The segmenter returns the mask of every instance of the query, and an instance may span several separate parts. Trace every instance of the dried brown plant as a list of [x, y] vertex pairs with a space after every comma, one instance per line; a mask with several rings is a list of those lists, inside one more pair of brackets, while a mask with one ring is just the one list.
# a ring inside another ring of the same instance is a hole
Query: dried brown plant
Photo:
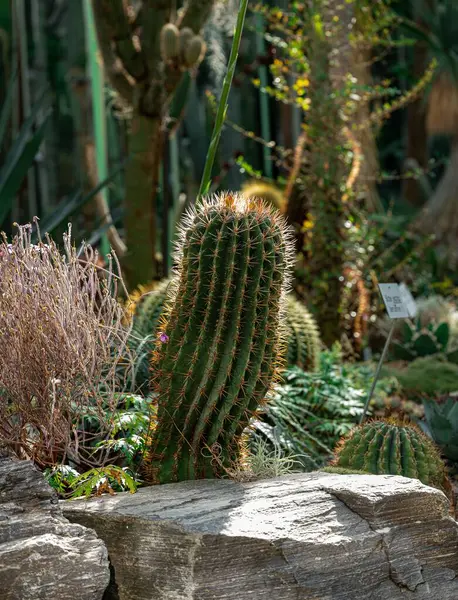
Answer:
[[79, 252], [72, 246], [70, 226], [64, 237], [62, 251], [49, 236], [32, 245], [32, 226], [18, 226], [18, 232], [9, 244], [5, 236], [0, 241], [0, 446], [6, 447], [18, 457], [32, 459], [41, 467], [67, 461], [80, 468], [100, 466], [108, 459], [105, 451], [95, 449], [96, 441], [107, 438], [112, 427], [112, 418], [117, 407], [124, 383], [120, 374], [125, 373], [129, 355], [126, 343], [130, 330], [123, 324], [124, 310], [116, 298], [123, 279], [116, 275], [118, 264], [115, 256], [108, 257], [108, 265], [101, 275], [97, 252], [84, 244]]

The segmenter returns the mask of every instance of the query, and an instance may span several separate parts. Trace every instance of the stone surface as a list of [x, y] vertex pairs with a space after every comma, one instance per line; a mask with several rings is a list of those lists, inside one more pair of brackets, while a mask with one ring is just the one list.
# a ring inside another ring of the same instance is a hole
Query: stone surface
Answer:
[[442, 493], [415, 480], [389, 476], [339, 475], [317, 472], [246, 484], [227, 481], [199, 481], [145, 488], [136, 493], [68, 503], [63, 506], [64, 515], [71, 520], [94, 528], [107, 545], [114, 571], [115, 581], [107, 598], [123, 600], [246, 600], [458, 600], [458, 524], [449, 515], [449, 504]]
[[106, 547], [93, 531], [77, 524], [69, 523], [63, 516], [56, 497], [40, 472], [28, 461], [19, 461], [3, 458], [0, 462], [0, 600], [101, 600], [109, 581], [109, 565]]

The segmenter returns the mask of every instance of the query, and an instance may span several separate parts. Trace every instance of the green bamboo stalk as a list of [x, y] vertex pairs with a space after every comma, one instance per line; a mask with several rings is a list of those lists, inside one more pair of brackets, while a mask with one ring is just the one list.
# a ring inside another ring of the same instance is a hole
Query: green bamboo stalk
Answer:
[[227, 71], [223, 83], [222, 91], [218, 106], [215, 123], [207, 155], [203, 174], [197, 198], [198, 203], [203, 196], [207, 194], [209, 190], [211, 182], [211, 174], [222, 130], [226, 117], [228, 106], [228, 97], [230, 92], [237, 61], [239, 48], [243, 30], [248, 3], [248, 0], [241, 0], [237, 20]]
[[[103, 68], [99, 56], [99, 52], [92, 5], [91, 0], [84, 0], [84, 18], [86, 33], [86, 50], [91, 83], [92, 111], [93, 115], [95, 151], [97, 178], [97, 183], [108, 178], [107, 140], [106, 135], [106, 123], [104, 89], [104, 77]], [[110, 245], [106, 233], [102, 238], [101, 245], [101, 251], [104, 256], [110, 252]], [[105, 188], [99, 192], [106, 206], [109, 207], [108, 190]]]

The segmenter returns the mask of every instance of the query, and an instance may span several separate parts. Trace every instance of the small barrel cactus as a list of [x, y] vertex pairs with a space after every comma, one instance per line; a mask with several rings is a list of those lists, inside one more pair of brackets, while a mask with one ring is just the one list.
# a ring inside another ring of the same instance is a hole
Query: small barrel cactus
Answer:
[[241, 190], [244, 196], [248, 198], [256, 197], [261, 199], [270, 204], [282, 212], [285, 212], [286, 208], [286, 201], [283, 192], [275, 185], [261, 181], [255, 180], [250, 180], [243, 185]]
[[287, 331], [287, 362], [289, 366], [296, 365], [306, 371], [316, 371], [319, 365], [320, 341], [318, 328], [313, 318], [305, 306], [292, 295], [289, 295], [287, 299], [286, 315], [285, 316]]
[[417, 426], [392, 418], [369, 421], [355, 428], [339, 442], [335, 452], [335, 456], [332, 466], [337, 469], [346, 469], [350, 471], [361, 471], [373, 474], [384, 474], [399, 475], [411, 478], [416, 478], [426, 485], [440, 489], [450, 497], [450, 484], [447, 477], [445, 466], [435, 445]]
[[154, 359], [155, 386], [158, 397], [157, 422], [151, 429], [144, 461], [145, 479], [152, 484], [219, 476], [239, 462], [244, 431], [266, 395], [275, 377], [282, 356], [281, 315], [292, 252], [292, 247], [286, 227], [280, 214], [260, 201], [248, 200], [239, 194], [225, 194], [204, 201], [186, 217], [183, 227], [175, 294]]

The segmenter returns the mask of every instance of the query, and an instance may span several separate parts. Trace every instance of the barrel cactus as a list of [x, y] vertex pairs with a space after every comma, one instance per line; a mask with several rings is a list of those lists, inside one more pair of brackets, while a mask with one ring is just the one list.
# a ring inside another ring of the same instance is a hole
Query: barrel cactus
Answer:
[[335, 456], [332, 466], [338, 470], [361, 471], [373, 474], [390, 474], [419, 479], [423, 484], [440, 489], [450, 496], [450, 484], [447, 477], [445, 466], [435, 445], [416, 425], [393, 418], [369, 421], [355, 428], [341, 440], [335, 451]]
[[160, 282], [155, 282], [147, 286], [139, 286], [130, 296], [127, 303], [133, 318], [133, 327], [141, 336], [154, 335], [160, 322], [164, 306], [168, 291], [171, 285], [171, 279], [165, 279]]
[[289, 366], [298, 366], [306, 371], [314, 371], [318, 368], [320, 348], [321, 345], [318, 328], [312, 316], [304, 305], [292, 295], [289, 295], [287, 299], [286, 313], [285, 317], [287, 330], [287, 362]]
[[126, 313], [133, 321], [128, 343], [129, 348], [134, 351], [136, 357], [134, 373], [135, 377], [134, 390], [145, 393], [149, 393], [150, 389], [151, 370], [150, 368], [151, 358], [155, 345], [167, 295], [171, 282], [168, 278], [160, 282], [154, 282], [147, 286], [139, 286], [129, 297], [126, 304]]
[[163, 483], [189, 479], [218, 477], [239, 463], [244, 430], [266, 396], [281, 363], [284, 349], [282, 315], [292, 250], [289, 234], [280, 214], [259, 200], [249, 200], [238, 194], [224, 194], [204, 201], [186, 218], [182, 228], [174, 295], [153, 361], [154, 381], [158, 404], [157, 421], [151, 429], [144, 461], [145, 479], [151, 483]]
[[282, 212], [285, 212], [286, 208], [286, 201], [283, 193], [275, 184], [256, 180], [250, 180], [243, 185], [241, 191], [246, 198], [259, 198], [268, 203]]

